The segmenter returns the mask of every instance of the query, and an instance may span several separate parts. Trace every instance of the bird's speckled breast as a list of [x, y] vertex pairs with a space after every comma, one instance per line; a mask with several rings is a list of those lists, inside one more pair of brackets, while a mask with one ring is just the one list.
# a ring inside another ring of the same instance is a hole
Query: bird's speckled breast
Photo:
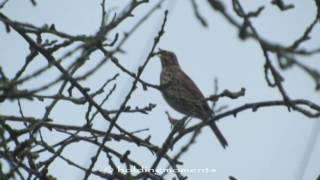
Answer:
[[166, 69], [168, 68], [164, 68], [161, 72], [160, 79], [160, 85], [162, 86], [173, 80], [173, 76], [174, 76], [172, 72], [168, 70]]
[[162, 94], [167, 103], [173, 108], [177, 111], [184, 114], [188, 114], [190, 113], [190, 109], [193, 109], [193, 103], [189, 101], [186, 101], [185, 94], [182, 86], [180, 85], [181, 83], [177, 77], [176, 76], [176, 72], [181, 70], [179, 69], [174, 68], [168, 69], [170, 68], [164, 68], [161, 73], [160, 78], [160, 84], [163, 88], [162, 90]]

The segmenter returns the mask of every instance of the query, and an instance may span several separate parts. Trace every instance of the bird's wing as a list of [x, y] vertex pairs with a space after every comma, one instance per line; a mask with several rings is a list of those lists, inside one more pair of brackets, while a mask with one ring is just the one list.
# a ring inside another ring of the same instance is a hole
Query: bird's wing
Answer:
[[199, 88], [197, 86], [187, 74], [182, 71], [178, 71], [177, 76], [180, 76], [175, 78], [179, 79], [183, 79], [183, 80], [179, 82], [187, 91], [185, 97], [189, 97], [190, 101], [194, 101], [195, 102], [200, 106], [199, 108], [206, 112], [211, 112], [211, 110], [209, 106], [206, 102], [203, 102], [204, 98], [204, 96], [201, 92]]
[[189, 92], [190, 92], [190, 96], [192, 96], [192, 99], [199, 100], [200, 100], [204, 99], [204, 95], [202, 94], [200, 90], [192, 80], [189, 76], [182, 71], [179, 71], [177, 74], [177, 79], [182, 79], [184, 80], [180, 81], [181, 85]]

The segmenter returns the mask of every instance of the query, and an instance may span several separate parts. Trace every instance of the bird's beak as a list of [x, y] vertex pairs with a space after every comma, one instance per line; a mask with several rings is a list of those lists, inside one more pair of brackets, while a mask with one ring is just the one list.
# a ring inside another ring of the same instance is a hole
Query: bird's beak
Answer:
[[158, 52], [155, 54], [160, 57], [161, 61], [163, 58], [164, 60], [165, 54], [166, 51], [160, 48], [158, 48]]
[[154, 54], [158, 55], [156, 56], [161, 56], [161, 54], [163, 51], [163, 49], [159, 48], [158, 47], [158, 52]]
[[158, 49], [159, 52], [165, 51], [163, 49], [159, 48]]

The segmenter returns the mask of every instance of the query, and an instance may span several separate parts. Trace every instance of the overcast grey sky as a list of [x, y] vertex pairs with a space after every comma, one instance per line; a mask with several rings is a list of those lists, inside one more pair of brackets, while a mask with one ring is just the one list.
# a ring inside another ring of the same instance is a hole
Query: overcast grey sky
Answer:
[[[124, 46], [125, 54], [116, 54], [123, 66], [133, 70], [144, 61], [163, 18], [163, 13], [167, 6], [170, 10], [164, 36], [160, 42], [159, 47], [175, 52], [183, 69], [196, 83], [206, 96], [213, 94], [213, 79], [218, 77], [220, 92], [224, 89], [238, 90], [242, 87], [246, 87], [246, 96], [236, 100], [222, 99], [218, 102], [218, 106], [228, 105], [228, 109], [246, 103], [267, 100], [281, 100], [280, 92], [267, 86], [263, 73], [264, 57], [258, 43], [252, 40], [241, 41], [238, 37], [238, 32], [219, 14], [213, 11], [205, 1], [197, 1], [201, 12], [208, 22], [210, 28], [204, 29], [195, 18], [189, 0], [179, 0], [166, 3], [146, 21]], [[318, 137], [313, 149], [308, 149], [311, 139], [317, 137], [318, 133], [312, 133], [315, 129], [320, 130], [319, 119], [309, 119], [301, 114], [294, 112], [289, 113], [285, 107], [260, 108], [257, 112], [246, 111], [239, 113], [236, 118], [230, 117], [221, 120], [218, 125], [230, 144], [228, 150], [223, 150], [208, 128], [204, 128], [196, 143], [181, 159], [185, 164], [180, 168], [205, 168], [216, 169], [215, 173], [201, 174], [186, 174], [192, 179], [226, 179], [230, 174], [241, 180], [296, 180], [300, 173], [305, 168], [304, 180], [315, 179], [320, 173], [320, 141]], [[39, 1], [37, 6], [33, 8], [29, 1], [11, 0], [1, 11], [13, 20], [32, 23], [39, 26], [54, 23], [56, 28], [71, 34], [93, 34], [98, 30], [101, 14], [100, 1], [71, 0]], [[259, 18], [252, 20], [260, 35], [272, 42], [288, 45], [300, 36], [313, 19], [316, 12], [314, 1], [285, 0], [286, 3], [293, 3], [296, 8], [282, 13], [277, 7], [270, 5], [270, 0], [264, 1], [241, 1], [246, 11], [256, 10], [261, 4], [266, 6]], [[150, 127], [149, 131], [141, 133], [141, 137], [152, 135], [151, 142], [161, 146], [170, 131], [170, 126], [164, 112], [169, 111], [171, 115], [178, 118], [182, 116], [167, 105], [159, 92], [151, 89], [144, 92], [140, 86], [128, 103], [133, 107], [156, 103], [156, 107], [149, 115], [135, 114], [123, 114], [117, 122], [132, 131]], [[0, 30], [0, 62], [6, 74], [12, 78], [18, 69], [23, 65], [28, 49], [26, 42], [15, 32], [7, 34], [2, 24]], [[284, 84], [290, 96], [294, 99], [304, 98], [319, 103], [319, 92], [314, 92], [314, 81], [296, 67], [282, 73], [286, 80]], [[66, 103], [59, 103], [50, 117], [58, 123], [81, 125], [87, 107], [80, 108]], [[108, 143], [121, 152], [131, 151], [130, 157], [147, 167], [153, 162], [154, 156], [144, 149], [123, 143]], [[96, 149], [86, 144], [75, 144], [65, 150], [63, 154], [85, 166]], [[133, 79], [122, 73], [118, 79], [116, 92], [104, 107], [114, 109], [118, 107]], [[94, 89], [120, 70], [109, 63], [81, 85]], [[65, 162], [58, 160], [50, 168], [52, 174], [60, 179], [77, 179], [84, 175], [76, 169], [68, 167]], [[154, 58], [148, 65], [142, 77], [147, 82], [158, 84], [161, 65], [158, 59]], [[128, 29], [158, 1], [152, 0], [149, 5], [144, 5], [133, 12], [135, 16], [128, 20], [117, 31], [121, 33]], [[41, 117], [45, 110], [42, 102], [22, 101], [25, 115]], [[44, 76], [22, 87], [36, 87], [58, 76], [57, 71], [53, 70]], [[0, 105], [0, 114], [18, 114], [17, 102], [6, 102]], [[313, 39], [304, 44], [305, 48], [319, 47], [320, 37], [319, 24], [311, 34]], [[126, 1], [108, 0], [107, 5], [114, 12], [121, 11]], [[320, 67], [319, 55], [308, 57], [308, 62], [301, 60], [311, 66]], [[44, 133], [46, 138], [53, 142], [58, 141], [62, 136], [49, 131]], [[31, 65], [35, 70], [47, 63], [41, 56]], [[96, 169], [107, 169], [105, 156], [97, 164]], [[100, 119], [93, 125], [103, 130], [107, 128], [106, 123]], [[103, 56], [98, 53], [91, 55], [92, 66]], [[233, 12], [229, 0], [225, 2], [228, 12]], [[306, 154], [310, 154], [310, 161], [304, 166]], [[46, 94], [54, 93], [55, 88], [41, 93]], [[167, 164], [163, 161], [160, 167], [165, 168]]]

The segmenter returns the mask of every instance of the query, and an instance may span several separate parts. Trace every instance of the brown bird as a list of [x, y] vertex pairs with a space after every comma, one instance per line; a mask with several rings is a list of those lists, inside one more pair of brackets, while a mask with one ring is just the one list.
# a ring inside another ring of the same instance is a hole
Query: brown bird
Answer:
[[[213, 118], [214, 115], [208, 104], [204, 100], [204, 96], [194, 82], [184, 73], [179, 64], [176, 55], [172, 52], [160, 49], [158, 53], [161, 61], [162, 69], [160, 77], [160, 85], [162, 88], [162, 94], [167, 103], [174, 109], [179, 112], [185, 115], [189, 115], [200, 119], [204, 121], [207, 121]], [[214, 122], [209, 124], [210, 127], [214, 133], [217, 137], [224, 149], [228, 144], [226, 140]]]

